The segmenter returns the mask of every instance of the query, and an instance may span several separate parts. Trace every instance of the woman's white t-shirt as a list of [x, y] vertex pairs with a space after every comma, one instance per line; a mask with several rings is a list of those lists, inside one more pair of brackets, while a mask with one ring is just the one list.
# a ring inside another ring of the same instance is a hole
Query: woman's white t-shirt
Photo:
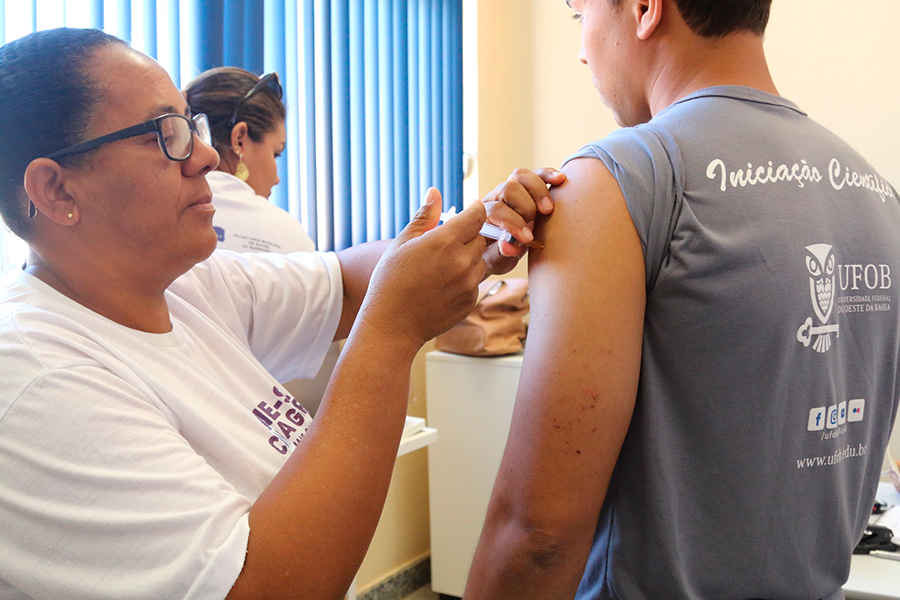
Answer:
[[314, 251], [316, 246], [302, 225], [286, 211], [271, 203], [265, 198], [256, 194], [250, 186], [233, 175], [220, 171], [211, 171], [206, 177], [213, 194], [213, 204], [216, 209], [212, 224], [218, 236], [218, 248], [240, 252], [271, 252], [288, 253], [302, 251]]
[[9, 273], [0, 288], [0, 490], [0, 598], [224, 598], [242, 569], [249, 532], [247, 517], [251, 505], [284, 463], [309, 426], [309, 415], [278, 382], [315, 375], [332, 340], [341, 314], [342, 288], [339, 260], [331, 253], [240, 254], [219, 251], [174, 282], [167, 292], [172, 331], [155, 335], [126, 328], [90, 311], [24, 272]]

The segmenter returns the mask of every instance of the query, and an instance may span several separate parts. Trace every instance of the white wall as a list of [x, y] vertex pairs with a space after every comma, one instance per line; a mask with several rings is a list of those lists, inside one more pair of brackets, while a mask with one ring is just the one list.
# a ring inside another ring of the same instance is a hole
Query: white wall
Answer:
[[900, 2], [891, 0], [775, 0], [766, 40], [766, 49], [772, 72], [781, 93], [795, 102], [813, 118], [837, 133], [862, 153], [884, 177], [896, 187], [900, 186], [900, 152], [897, 141], [900, 136], [900, 40], [895, 27], [900, 18]]

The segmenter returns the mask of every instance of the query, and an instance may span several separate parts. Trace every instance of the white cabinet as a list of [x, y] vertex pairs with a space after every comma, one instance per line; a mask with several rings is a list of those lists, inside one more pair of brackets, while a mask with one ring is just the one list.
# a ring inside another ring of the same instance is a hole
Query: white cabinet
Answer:
[[480, 534], [492, 488], [507, 440], [522, 361], [521, 355], [492, 358], [469, 357], [434, 351], [426, 354], [426, 378], [429, 425], [440, 431], [440, 437], [428, 450], [429, 471], [432, 589], [438, 593], [462, 597], [469, 568]]

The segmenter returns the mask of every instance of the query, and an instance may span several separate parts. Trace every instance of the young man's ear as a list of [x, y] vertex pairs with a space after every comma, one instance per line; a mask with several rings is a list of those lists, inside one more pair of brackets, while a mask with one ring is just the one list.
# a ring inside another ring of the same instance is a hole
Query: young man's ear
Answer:
[[658, 26], [661, 20], [663, 8], [663, 0], [637, 0], [634, 5], [635, 15], [637, 22], [637, 37], [643, 41], [648, 40]]
[[[78, 221], [78, 209], [76, 201], [67, 188], [65, 169], [52, 159], [44, 158], [39, 158], [34, 160], [27, 166], [24, 179], [24, 184], [27, 195], [36, 212], [60, 225], [71, 225]], [[29, 205], [25, 210], [31, 210]]]

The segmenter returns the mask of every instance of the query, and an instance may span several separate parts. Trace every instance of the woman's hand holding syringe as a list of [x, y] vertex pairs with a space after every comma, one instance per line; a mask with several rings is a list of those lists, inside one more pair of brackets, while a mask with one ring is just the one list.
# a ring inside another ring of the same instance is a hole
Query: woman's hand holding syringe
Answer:
[[[481, 228], [479, 233], [484, 237], [495, 240], [504, 242], [516, 246], [520, 246], [543, 249], [543, 245], [538, 242], [533, 241], [527, 242], [522, 242], [518, 240], [508, 231], [498, 226], [485, 222]], [[445, 222], [456, 216], [456, 207], [453, 207], [448, 211], [441, 213], [441, 222]]]

